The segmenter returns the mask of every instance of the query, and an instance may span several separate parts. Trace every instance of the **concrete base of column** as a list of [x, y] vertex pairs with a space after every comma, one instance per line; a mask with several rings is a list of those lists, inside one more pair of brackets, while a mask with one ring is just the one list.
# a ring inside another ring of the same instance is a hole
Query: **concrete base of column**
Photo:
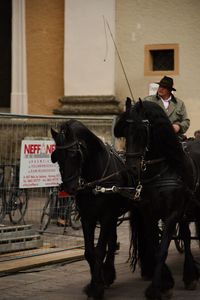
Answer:
[[118, 114], [123, 110], [120, 106], [120, 102], [114, 97], [116, 96], [110, 95], [97, 96], [93, 95], [95, 96], [66, 96], [62, 97], [59, 101], [61, 105], [59, 108], [53, 110], [54, 115], [55, 114], [66, 115], [114, 115]]

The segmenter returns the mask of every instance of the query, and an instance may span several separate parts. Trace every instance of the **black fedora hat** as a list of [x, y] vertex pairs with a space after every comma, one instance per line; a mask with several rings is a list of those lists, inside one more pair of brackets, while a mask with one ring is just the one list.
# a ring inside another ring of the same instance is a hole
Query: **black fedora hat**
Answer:
[[161, 82], [155, 82], [160, 85], [158, 86], [164, 87], [170, 90], [176, 91], [175, 87], [174, 89], [173, 86], [173, 79], [170, 77], [165, 76], [159, 81]]

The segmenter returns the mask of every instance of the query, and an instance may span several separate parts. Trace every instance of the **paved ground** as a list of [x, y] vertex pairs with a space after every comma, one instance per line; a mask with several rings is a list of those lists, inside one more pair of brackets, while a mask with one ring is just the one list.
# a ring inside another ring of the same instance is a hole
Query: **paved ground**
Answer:
[[[86, 261], [83, 260], [63, 265], [59, 264], [55, 265], [49, 265], [36, 269], [26, 271], [5, 277], [1, 277], [0, 282], [0, 300], [19, 300], [26, 299], [31, 300], [35, 299], [40, 300], [83, 300], [88, 298], [82, 293], [82, 288], [89, 282], [90, 278], [89, 270]], [[128, 253], [129, 235], [127, 225], [128, 224], [124, 223], [120, 226], [119, 233], [119, 239], [121, 246], [119, 253], [116, 257], [116, 262], [117, 278], [114, 284], [110, 288], [106, 290], [105, 296], [105, 300], [109, 299], [124, 300], [144, 300], [144, 291], [148, 284], [148, 282], [142, 281], [138, 271], [132, 274], [127, 263]], [[195, 300], [200, 299], [200, 283], [196, 291], [185, 291], [183, 288], [183, 284], [181, 279], [182, 275], [181, 275], [183, 263], [183, 255], [179, 254], [174, 247], [174, 243], [172, 242], [168, 259], [168, 263], [172, 270], [176, 283], [173, 296], [173, 299], [182, 300], [190, 299]], [[200, 251], [195, 240], [193, 245], [195, 257], [200, 261]]]

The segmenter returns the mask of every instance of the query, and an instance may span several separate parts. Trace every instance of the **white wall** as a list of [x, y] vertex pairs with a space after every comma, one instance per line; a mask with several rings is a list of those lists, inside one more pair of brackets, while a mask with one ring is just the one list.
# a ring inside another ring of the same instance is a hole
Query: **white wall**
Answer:
[[[167, 0], [163, 1], [157, 0], [116, 0], [116, 33], [120, 54], [124, 62], [125, 69], [132, 88], [133, 94], [135, 99], [142, 98], [148, 94], [149, 83], [157, 81], [163, 76], [144, 76], [144, 45], [149, 44], [158, 44], [179, 43], [179, 74], [173, 77], [177, 91], [175, 95], [185, 101], [191, 121], [191, 126], [187, 133], [188, 136], [192, 136], [194, 131], [200, 128], [200, 61], [199, 57], [200, 51], [200, 0]], [[117, 79], [116, 84], [116, 93], [119, 99], [123, 100], [130, 95], [119, 61], [116, 58], [116, 75]]]
[[[64, 66], [64, 78], [65, 76], [64, 91], [66, 96], [73, 95], [109, 95], [114, 94], [114, 76], [115, 72], [114, 51], [114, 47], [108, 32], [105, 35], [103, 16], [107, 19], [113, 34], [115, 33], [115, 0], [65, 0], [65, 50], [64, 55], [65, 59]], [[106, 56], [106, 62], [104, 60]]]

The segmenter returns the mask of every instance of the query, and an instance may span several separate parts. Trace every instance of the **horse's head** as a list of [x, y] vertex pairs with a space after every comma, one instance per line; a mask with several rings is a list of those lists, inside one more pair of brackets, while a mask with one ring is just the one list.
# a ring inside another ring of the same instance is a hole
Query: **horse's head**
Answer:
[[178, 138], [166, 113], [158, 104], [150, 101], [141, 101], [141, 99], [134, 104], [135, 105], [128, 106], [128, 108], [120, 117], [116, 124], [114, 132], [117, 137], [125, 137], [126, 141], [126, 161], [128, 165], [136, 165], [136, 161], [140, 162], [143, 160], [151, 160], [163, 158], [173, 167], [176, 165], [180, 166], [183, 153], [182, 148], [178, 140]]
[[143, 103], [140, 99], [136, 104], [132, 105], [131, 104], [129, 99], [127, 99], [126, 104], [126, 109], [124, 113], [120, 116], [115, 126], [114, 131], [115, 136], [120, 137], [124, 137], [126, 141], [126, 163], [130, 165], [138, 158], [144, 157], [149, 148], [150, 125], [150, 121], [148, 119], [146, 115], [145, 110]]
[[51, 159], [53, 163], [58, 162], [59, 167], [63, 184], [65, 190], [71, 194], [75, 194], [80, 185], [80, 181], [81, 171], [83, 159], [83, 155], [81, 147], [81, 144], [76, 137], [69, 125], [69, 124], [65, 123], [65, 125], [61, 126], [60, 131], [58, 132], [51, 128], [51, 133], [56, 145], [55, 151], [51, 154]]
[[127, 163], [132, 162], [134, 161], [132, 160], [142, 159], [146, 156], [146, 152], [149, 151], [150, 143], [150, 136], [151, 132], [150, 130], [151, 126], [151, 122], [146, 114], [145, 108], [141, 99], [139, 99], [139, 101], [134, 104], [129, 112], [128, 116], [126, 120], [127, 124], [126, 141], [126, 153], [127, 151], [126, 157]]

